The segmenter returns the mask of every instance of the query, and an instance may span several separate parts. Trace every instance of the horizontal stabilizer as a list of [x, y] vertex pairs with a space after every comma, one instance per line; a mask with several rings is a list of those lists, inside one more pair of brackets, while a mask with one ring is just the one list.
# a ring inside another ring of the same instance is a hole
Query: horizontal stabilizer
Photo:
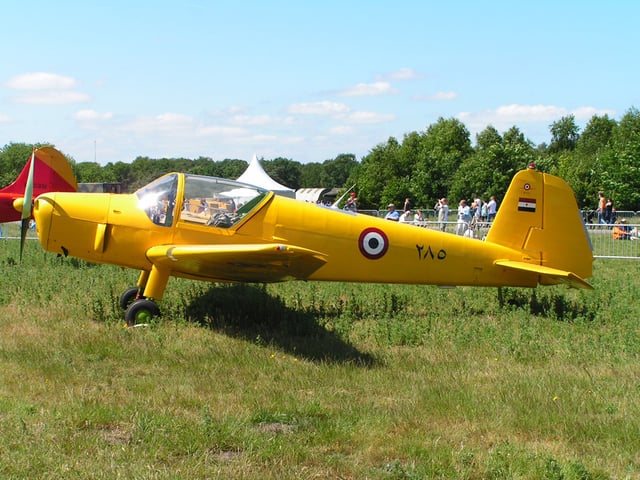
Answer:
[[576, 274], [566, 271], [539, 265], [516, 261], [506, 260], [497, 260], [495, 263], [496, 265], [511, 269], [536, 273], [540, 275], [539, 283], [543, 285], [567, 284], [569, 286], [574, 288], [593, 289], [593, 287], [583, 279]]
[[217, 244], [215, 245], [161, 245], [150, 248], [147, 252], [147, 256], [151, 262], [162, 268], [168, 268], [174, 273], [189, 277], [206, 278], [222, 281], [255, 282], [276, 282], [294, 279], [304, 280], [327, 262], [326, 255], [306, 248], [289, 245], [275, 244]]

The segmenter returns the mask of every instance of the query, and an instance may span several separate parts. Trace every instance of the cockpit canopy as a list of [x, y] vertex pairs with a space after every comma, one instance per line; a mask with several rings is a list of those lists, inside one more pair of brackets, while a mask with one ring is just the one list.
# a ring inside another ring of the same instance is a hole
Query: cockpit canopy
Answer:
[[[139, 208], [145, 211], [150, 220], [156, 224], [164, 226], [172, 226], [177, 215], [180, 221], [222, 228], [228, 228], [233, 226], [259, 205], [269, 192], [253, 186], [220, 178], [186, 174], [172, 173], [159, 178], [136, 192]], [[184, 181], [180, 182], [182, 176]]]

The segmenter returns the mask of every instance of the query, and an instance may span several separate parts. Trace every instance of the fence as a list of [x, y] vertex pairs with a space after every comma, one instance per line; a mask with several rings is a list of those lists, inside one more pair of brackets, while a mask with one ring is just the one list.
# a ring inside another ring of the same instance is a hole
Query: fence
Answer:
[[[640, 259], [640, 238], [638, 234], [640, 230], [640, 224], [633, 224], [625, 223], [627, 232], [622, 239], [614, 239], [613, 229], [615, 225], [605, 224], [585, 224], [586, 230], [591, 242], [594, 258], [625, 259]], [[471, 225], [452, 222], [422, 221], [424, 222], [406, 222], [409, 224], [432, 229], [479, 239], [484, 239], [489, 231], [490, 223], [479, 222]]]

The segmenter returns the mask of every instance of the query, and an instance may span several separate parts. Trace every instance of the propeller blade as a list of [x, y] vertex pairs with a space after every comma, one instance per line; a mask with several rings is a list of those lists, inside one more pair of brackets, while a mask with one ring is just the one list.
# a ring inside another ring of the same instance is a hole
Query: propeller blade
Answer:
[[22, 258], [24, 245], [31, 215], [34, 177], [35, 161], [35, 148], [34, 146], [30, 162], [30, 166], [27, 181], [25, 188], [23, 203], [22, 207], [21, 224], [20, 261]]

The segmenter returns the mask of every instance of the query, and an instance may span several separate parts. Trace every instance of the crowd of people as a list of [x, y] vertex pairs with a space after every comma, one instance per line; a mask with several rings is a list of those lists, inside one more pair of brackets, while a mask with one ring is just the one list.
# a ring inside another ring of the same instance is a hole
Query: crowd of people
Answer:
[[[474, 237], [474, 231], [477, 226], [490, 224], [496, 216], [498, 205], [495, 196], [482, 198], [474, 194], [470, 206], [466, 199], [461, 199], [458, 204], [454, 232], [458, 235]], [[638, 229], [626, 224], [624, 217], [618, 222], [616, 209], [611, 198], [606, 198], [603, 192], [599, 192], [597, 209], [593, 212], [597, 217], [597, 223], [613, 225], [612, 233], [615, 240], [638, 239], [639, 235]], [[427, 220], [421, 209], [414, 209], [411, 199], [407, 197], [404, 202], [402, 210], [398, 210], [394, 203], [389, 203], [384, 218], [388, 220], [403, 223], [421, 224]], [[453, 223], [449, 221], [451, 211], [446, 197], [439, 198], [433, 208], [439, 224], [438, 228], [442, 231], [446, 231], [448, 224]], [[344, 205], [344, 210], [356, 212], [358, 200], [356, 194], [352, 192]]]
[[[490, 199], [483, 199], [474, 194], [471, 205], [468, 204], [466, 199], [460, 200], [457, 210], [457, 220], [455, 223], [455, 233], [459, 235], [473, 236], [473, 230], [476, 225], [483, 224], [487, 224], [493, 221], [497, 212], [497, 202], [495, 196], [491, 196]], [[413, 206], [410, 198], [406, 198], [401, 212], [396, 209], [395, 204], [391, 203], [387, 205], [387, 212], [384, 218], [388, 220], [404, 223], [409, 223], [423, 222], [426, 220], [421, 209], [413, 210]], [[446, 197], [442, 197], [436, 203], [433, 208], [437, 217], [440, 230], [445, 231], [449, 221], [450, 209], [448, 205]]]

